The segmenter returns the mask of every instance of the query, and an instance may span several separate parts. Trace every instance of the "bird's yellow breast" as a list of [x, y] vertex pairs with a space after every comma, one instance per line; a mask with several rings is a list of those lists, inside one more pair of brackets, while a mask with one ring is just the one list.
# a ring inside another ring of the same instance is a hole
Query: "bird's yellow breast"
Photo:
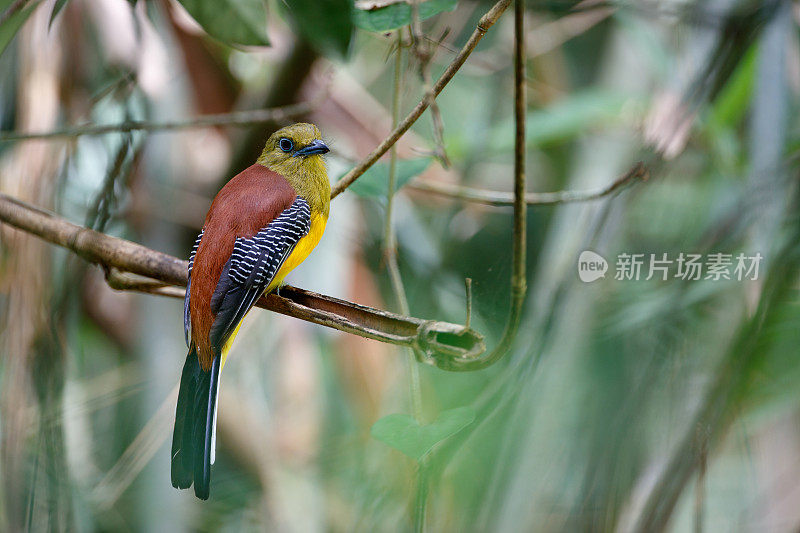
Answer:
[[318, 212], [312, 212], [311, 216], [309, 232], [299, 240], [291, 253], [280, 268], [265, 292], [268, 293], [280, 285], [287, 274], [302, 263], [316, 246], [319, 242], [325, 230], [327, 219], [324, 215]]
[[[304, 261], [319, 242], [324, 232], [327, 221], [327, 217], [321, 213], [312, 211], [311, 216], [309, 232], [298, 241], [290, 255], [284, 262], [265, 291], [265, 293], [269, 293], [281, 284], [286, 275]], [[224, 367], [228, 352], [240, 328], [242, 321], [240, 321], [224, 345], [221, 354], [222, 355], [221, 366]]]

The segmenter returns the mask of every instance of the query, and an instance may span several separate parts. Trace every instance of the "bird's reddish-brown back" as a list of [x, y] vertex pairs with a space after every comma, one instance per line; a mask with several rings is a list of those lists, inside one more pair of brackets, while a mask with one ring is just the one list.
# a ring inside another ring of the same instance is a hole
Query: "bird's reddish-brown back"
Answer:
[[209, 340], [209, 334], [215, 318], [210, 309], [211, 299], [225, 264], [232, 253], [236, 238], [253, 236], [293, 203], [296, 197], [296, 191], [282, 176], [256, 163], [228, 181], [216, 196], [208, 212], [204, 225], [204, 233], [196, 254], [191, 275], [190, 306], [191, 330], [192, 341], [197, 348], [200, 363], [203, 370], [208, 370], [215, 354]]

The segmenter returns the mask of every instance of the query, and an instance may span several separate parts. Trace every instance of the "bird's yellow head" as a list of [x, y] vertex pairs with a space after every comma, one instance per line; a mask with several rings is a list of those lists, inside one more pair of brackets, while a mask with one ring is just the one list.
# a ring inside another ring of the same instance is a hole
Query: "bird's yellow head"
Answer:
[[295, 189], [299, 195], [308, 201], [312, 209], [323, 213], [327, 218], [330, 201], [330, 184], [322, 155], [330, 151], [321, 138], [321, 133], [315, 125], [307, 123], [297, 123], [278, 130], [270, 136], [257, 163], [262, 165], [284, 176]]

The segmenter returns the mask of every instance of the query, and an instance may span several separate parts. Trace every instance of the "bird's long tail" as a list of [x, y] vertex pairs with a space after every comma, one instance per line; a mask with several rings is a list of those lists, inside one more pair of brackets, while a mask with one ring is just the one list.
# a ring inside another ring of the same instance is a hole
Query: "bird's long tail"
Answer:
[[210, 491], [210, 475], [211, 465], [214, 461], [216, 409], [221, 357], [214, 357], [210, 371], [204, 371], [200, 365], [196, 350], [193, 346], [188, 353], [182, 373], [178, 398], [172, 446], [171, 475], [173, 487], [182, 489], [189, 488], [193, 482], [196, 496], [202, 499], [208, 499]]

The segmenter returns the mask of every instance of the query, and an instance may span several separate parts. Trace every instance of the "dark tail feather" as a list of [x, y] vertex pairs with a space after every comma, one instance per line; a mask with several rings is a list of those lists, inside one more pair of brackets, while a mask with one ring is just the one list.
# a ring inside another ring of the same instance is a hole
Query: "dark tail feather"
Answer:
[[196, 351], [193, 347], [189, 352], [182, 373], [177, 405], [172, 447], [171, 475], [173, 487], [187, 489], [194, 483], [196, 497], [208, 500], [210, 489], [211, 457], [214, 445], [213, 440], [217, 394], [221, 357], [214, 358], [210, 372], [203, 371], [200, 366]]

